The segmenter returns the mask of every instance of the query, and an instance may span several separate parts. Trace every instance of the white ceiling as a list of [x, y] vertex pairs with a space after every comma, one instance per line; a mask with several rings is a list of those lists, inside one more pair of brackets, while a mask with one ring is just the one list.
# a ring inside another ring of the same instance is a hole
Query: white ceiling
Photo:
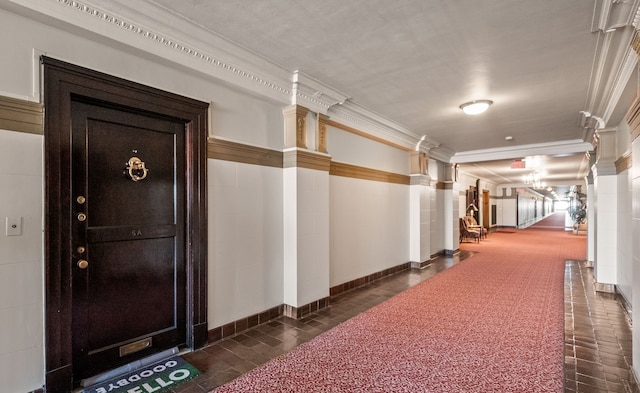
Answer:
[[[234, 60], [232, 47], [251, 54], [252, 60], [234, 58], [262, 68], [265, 75], [283, 69], [291, 75], [298, 71], [340, 96], [347, 98], [344, 107], [362, 108], [418, 137], [425, 135], [436, 146], [429, 154], [449, 157], [451, 163], [460, 163], [461, 171], [502, 185], [522, 183], [522, 170], [509, 169], [513, 159], [533, 155], [542, 156], [540, 171], [546, 172], [549, 185], [581, 183], [589, 168], [585, 152], [593, 149], [593, 130], [584, 127], [598, 117], [600, 127], [616, 127], [636, 94], [635, 71], [623, 72], [639, 0], [460, 0], [446, 1], [424, 0], [255, 0], [86, 0], [117, 13], [129, 14], [156, 31], [182, 30], [181, 41], [190, 40], [196, 47], [206, 41], [224, 49], [231, 64]], [[495, 101], [487, 113], [476, 116], [465, 116], [459, 108], [460, 104], [474, 99], [489, 99]], [[588, 112], [595, 117], [581, 117], [581, 111]], [[610, 27], [619, 29], [605, 34]]]
[[[399, 123], [420, 134], [425, 134], [457, 152], [582, 138], [583, 130], [578, 123], [580, 111], [584, 109], [598, 35], [591, 33], [593, 0], [538, 0], [534, 1], [474, 0], [439, 1], [411, 0], [396, 1], [380, 0], [347, 1], [343, 0], [263, 0], [256, 2], [241, 0], [208, 1], [192, 0], [154, 0], [159, 4], [292, 71], [300, 70], [344, 93], [355, 102]], [[491, 111], [480, 117], [464, 116], [458, 106], [467, 101], [486, 98], [495, 101]], [[504, 141], [505, 136], [513, 136], [513, 142]]]
[[[521, 183], [523, 170], [510, 170], [511, 158], [526, 156], [532, 146], [561, 146], [558, 157], [547, 156], [540, 168], [549, 184], [574, 184], [583, 180], [589, 168], [582, 141], [591, 142], [580, 120], [580, 111], [589, 111], [590, 87], [600, 34], [592, 31], [593, 17], [598, 15], [597, 2], [586, 0], [538, 0], [534, 1], [476, 0], [437, 1], [413, 0], [394, 1], [382, 0], [264, 0], [257, 2], [242, 0], [154, 0], [153, 2], [291, 71], [299, 70], [345, 94], [349, 100], [436, 142], [460, 156], [461, 171], [502, 184]], [[465, 116], [459, 108], [460, 104], [475, 99], [489, 99], [495, 101], [489, 111], [480, 116]], [[625, 100], [630, 101], [635, 94], [627, 92]], [[474, 162], [463, 159], [466, 151]], [[484, 162], [483, 158], [501, 158]]]

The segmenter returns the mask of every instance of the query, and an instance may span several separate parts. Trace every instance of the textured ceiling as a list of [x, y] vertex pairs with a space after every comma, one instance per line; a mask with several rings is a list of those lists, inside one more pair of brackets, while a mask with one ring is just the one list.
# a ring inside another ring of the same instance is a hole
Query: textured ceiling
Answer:
[[[299, 70], [343, 93], [353, 102], [407, 128], [418, 135], [426, 135], [454, 153], [500, 149], [507, 157], [511, 149], [515, 158], [520, 146], [586, 139], [585, 130], [580, 124], [580, 111], [587, 110], [594, 60], [600, 34], [592, 32], [594, 0], [538, 0], [534, 1], [476, 0], [438, 1], [414, 0], [393, 1], [383, 0], [264, 0], [252, 2], [243, 0], [134, 0], [159, 6], [218, 35], [292, 72]], [[584, 177], [584, 154], [575, 154], [564, 160], [556, 178], [571, 181]], [[490, 99], [495, 102], [486, 114], [466, 117], [459, 109], [460, 104], [475, 99]], [[504, 174], [486, 177], [500, 184], [516, 182], [517, 178]], [[462, 164], [462, 169], [479, 175], [481, 164]], [[486, 173], [496, 172], [496, 167], [487, 162]]]

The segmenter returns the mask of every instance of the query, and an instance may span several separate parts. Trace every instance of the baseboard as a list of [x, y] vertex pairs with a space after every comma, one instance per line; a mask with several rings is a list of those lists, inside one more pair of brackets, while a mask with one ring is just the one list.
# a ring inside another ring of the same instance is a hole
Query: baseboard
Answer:
[[610, 293], [614, 294], [616, 293], [615, 286], [615, 284], [610, 284], [594, 282], [595, 291], [598, 292]]
[[302, 306], [298, 307], [291, 306], [286, 304], [283, 305], [283, 315], [290, 318], [296, 319], [300, 319], [316, 311], [320, 310], [329, 306], [329, 296], [324, 298], [320, 299]]
[[353, 289], [369, 284], [369, 283], [390, 275], [409, 269], [411, 266], [411, 262], [407, 262], [397, 266], [389, 268], [383, 270], [363, 277], [340, 284], [330, 288], [330, 296], [335, 296]]
[[226, 324], [212, 329], [208, 331], [208, 342], [211, 343], [227, 338], [279, 317], [283, 315], [283, 305], [279, 305], [257, 314], [252, 315]]
[[632, 305], [620, 290], [619, 286], [615, 284], [615, 292], [618, 296], [618, 299], [622, 306], [625, 311], [625, 312], [630, 323], [632, 324]]
[[[282, 304], [260, 313], [243, 318], [212, 329], [208, 331], [208, 343], [210, 344], [235, 335], [264, 323], [282, 316], [285, 316], [296, 319], [300, 319], [311, 313], [329, 306], [331, 297], [368, 284], [372, 282], [391, 275], [408, 269], [412, 267], [412, 262], [407, 262], [351, 281], [340, 284], [330, 288], [330, 296], [299, 307]], [[428, 265], [432, 259], [419, 263]]]
[[419, 270], [422, 269], [432, 263], [433, 258], [431, 258], [422, 262], [410, 262], [410, 268], [415, 270]]

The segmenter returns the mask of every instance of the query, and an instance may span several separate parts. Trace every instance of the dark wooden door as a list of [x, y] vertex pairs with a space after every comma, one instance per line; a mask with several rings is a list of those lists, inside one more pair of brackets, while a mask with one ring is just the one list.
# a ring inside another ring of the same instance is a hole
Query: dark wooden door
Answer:
[[78, 380], [156, 352], [184, 344], [186, 339], [185, 282], [185, 163], [185, 123], [85, 102], [72, 101], [72, 168], [70, 214], [72, 269], [72, 314], [74, 379]]
[[46, 392], [71, 392], [82, 379], [173, 346], [194, 349], [207, 343], [207, 215], [206, 200], [207, 103], [156, 89], [43, 56], [45, 123], [45, 318]]

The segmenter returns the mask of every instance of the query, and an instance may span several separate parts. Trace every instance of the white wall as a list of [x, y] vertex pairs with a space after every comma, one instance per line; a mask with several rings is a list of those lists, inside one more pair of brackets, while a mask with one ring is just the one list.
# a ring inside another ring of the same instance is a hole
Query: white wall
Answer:
[[325, 171], [293, 167], [284, 169], [284, 178], [283, 183], [284, 193], [283, 197], [284, 215], [284, 303], [291, 306], [298, 307], [329, 296], [329, 273], [330, 269], [329, 262], [329, 173]]
[[594, 181], [595, 209], [596, 240], [594, 273], [598, 283], [609, 284], [617, 284], [618, 274], [617, 247], [617, 220], [618, 198], [616, 194], [618, 189], [617, 180], [617, 176], [613, 175], [597, 176]]
[[444, 204], [443, 200], [444, 196], [444, 190], [440, 189], [431, 189], [429, 208], [431, 209], [430, 218], [431, 225], [430, 226], [430, 239], [431, 255], [444, 250]]
[[449, 229], [451, 238], [450, 239], [451, 244], [447, 244], [447, 240], [445, 237], [444, 250], [457, 250], [459, 247], [459, 218], [463, 213], [458, 210], [460, 196], [459, 195], [459, 189], [457, 184], [454, 184], [452, 190], [445, 190], [444, 197], [446, 205], [450, 197], [452, 208], [448, 216], [446, 214], [442, 222], [445, 226], [445, 232], [447, 229], [447, 223], [451, 223], [451, 227]]
[[[0, 130], [0, 213], [0, 381], [2, 381], [2, 391], [20, 393], [37, 389], [42, 386], [44, 370], [43, 315], [43, 215], [43, 136]], [[5, 236], [5, 217], [9, 217], [21, 219], [22, 229], [20, 236]]]
[[499, 188], [498, 193], [498, 197], [496, 201], [497, 207], [497, 225], [507, 227], [517, 227], [517, 201], [515, 195], [513, 195], [515, 191], [511, 188]]
[[[618, 289], [627, 302], [631, 304], [633, 296], [633, 256], [632, 207], [632, 170], [625, 170], [617, 175], [617, 233]], [[616, 138], [616, 151], [620, 156], [631, 151], [630, 129], [626, 121], [622, 121], [617, 127]]]
[[409, 261], [409, 186], [403, 185], [335, 176], [330, 176], [330, 287], [377, 272]]
[[208, 160], [209, 224], [209, 297], [208, 322], [210, 328], [219, 326], [282, 304], [283, 298], [283, 238], [282, 171], [276, 168], [252, 165], [212, 159]]
[[[410, 186], [336, 176], [330, 176], [330, 283], [331, 287], [410, 261], [409, 249], [409, 216]], [[408, 152], [373, 140], [368, 139], [329, 125], [327, 129], [327, 149], [333, 161], [399, 174], [409, 175], [410, 171], [410, 157]]]
[[[640, 236], [640, 162], [634, 159], [630, 171], [632, 199], [631, 206], [631, 221], [632, 235], [633, 239], [638, 239]], [[632, 275], [633, 289], [631, 297], [633, 310], [640, 310], [640, 267], [640, 244], [637, 240], [632, 242], [631, 251], [632, 249], [632, 264], [635, 268], [632, 269]], [[632, 358], [633, 369], [636, 376], [640, 376], [640, 330], [636, 324], [632, 331], [633, 359]], [[636, 157], [640, 157], [640, 138], [636, 138], [632, 143], [632, 156]]]
[[357, 135], [332, 126], [327, 126], [327, 149], [333, 161], [365, 167], [398, 174], [404, 174], [408, 175], [410, 172], [410, 157], [408, 152], [373, 140], [364, 138]]
[[421, 184], [413, 184], [409, 187], [410, 197], [409, 216], [410, 248], [409, 253], [411, 262], [421, 262], [429, 260], [431, 255], [431, 196], [432, 187]]
[[632, 234], [631, 205], [631, 174], [629, 169], [618, 174], [617, 185], [617, 208], [617, 245], [616, 243], [618, 264], [617, 275], [617, 282], [618, 288], [628, 303], [631, 304], [633, 285], [633, 269], [632, 248], [633, 238]]

